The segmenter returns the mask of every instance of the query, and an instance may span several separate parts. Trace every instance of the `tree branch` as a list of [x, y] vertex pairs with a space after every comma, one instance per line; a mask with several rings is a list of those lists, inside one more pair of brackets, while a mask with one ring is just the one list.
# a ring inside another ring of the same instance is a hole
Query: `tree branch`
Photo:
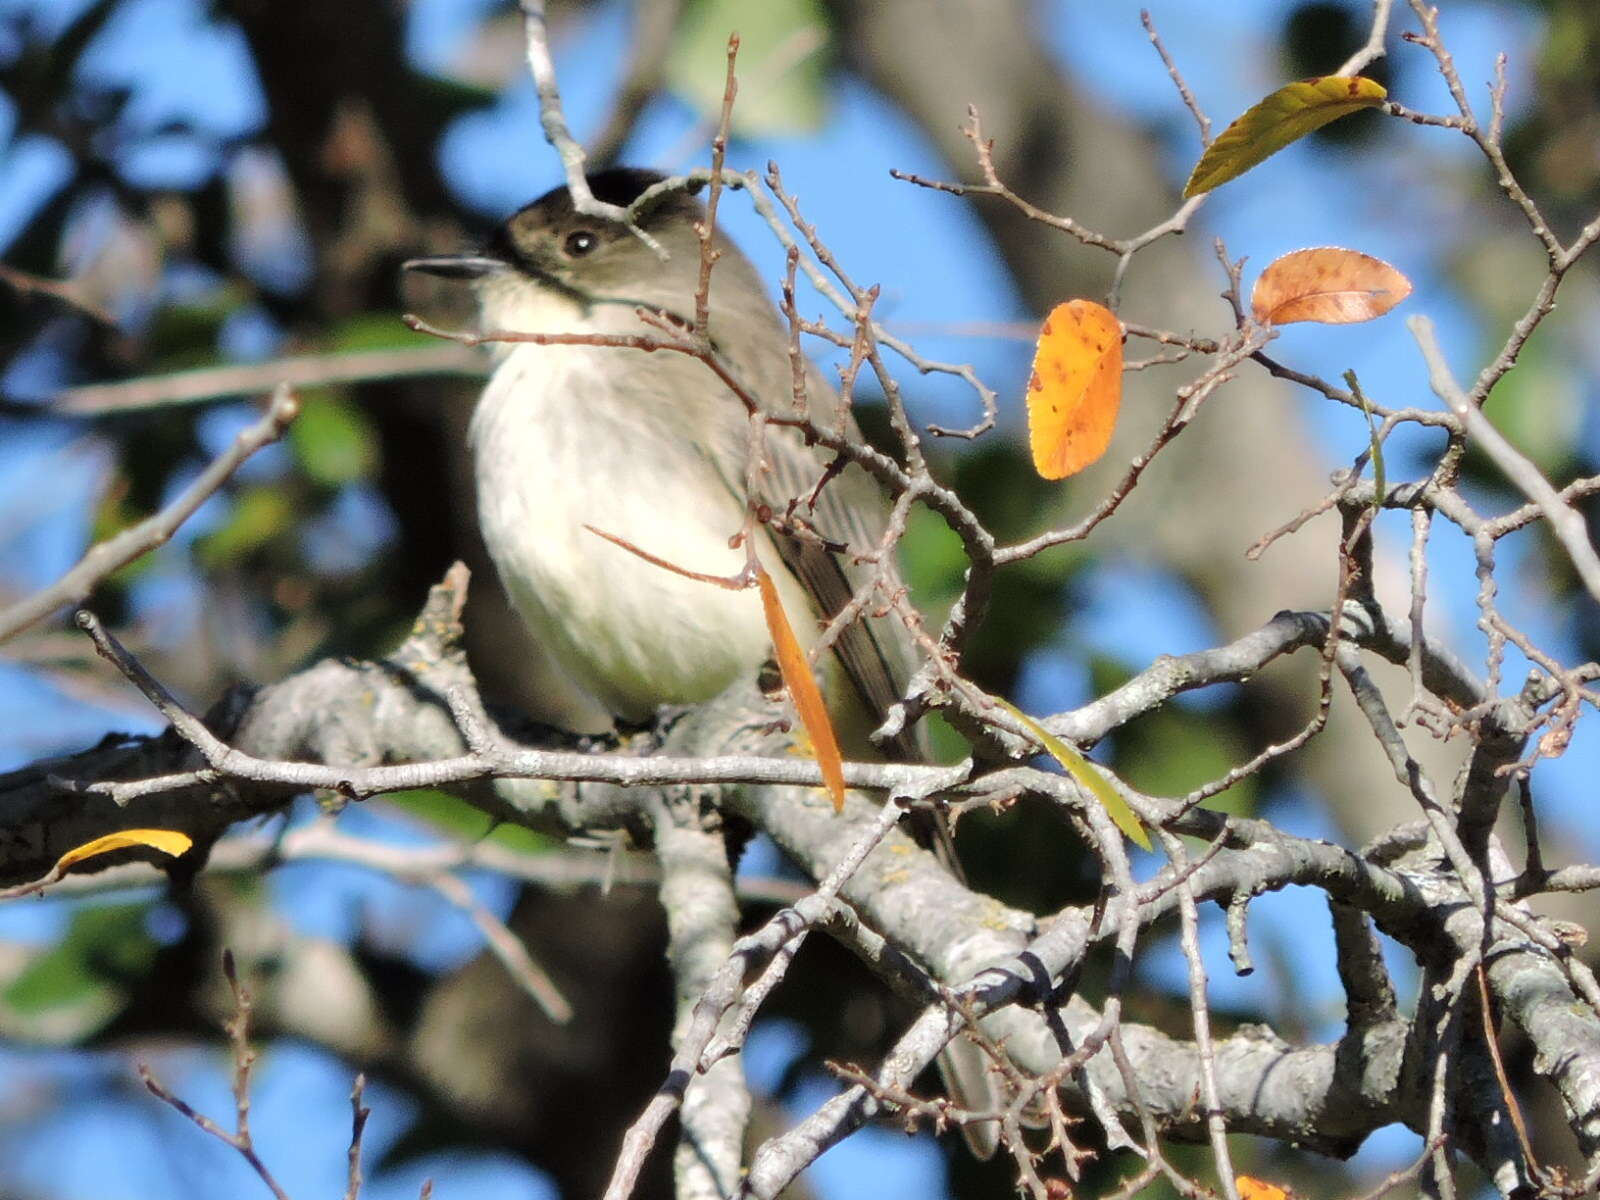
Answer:
[[0, 643], [64, 606], [81, 603], [103, 579], [147, 552], [165, 543], [201, 504], [220, 489], [247, 458], [279, 438], [298, 413], [298, 401], [285, 383], [279, 385], [272, 395], [267, 412], [258, 421], [240, 433], [229, 448], [217, 458], [169, 506], [149, 518], [90, 548], [80, 561], [52, 585], [0, 611]]

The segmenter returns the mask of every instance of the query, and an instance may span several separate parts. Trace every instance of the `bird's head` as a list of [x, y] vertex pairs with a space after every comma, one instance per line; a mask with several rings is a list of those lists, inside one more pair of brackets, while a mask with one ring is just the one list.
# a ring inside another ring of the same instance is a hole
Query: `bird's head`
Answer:
[[[517, 211], [496, 230], [480, 252], [409, 260], [404, 269], [472, 282], [478, 292], [486, 328], [520, 328], [532, 318], [547, 324], [554, 310], [587, 317], [597, 305], [647, 306], [690, 317], [700, 261], [695, 225], [705, 217], [701, 205], [684, 190], [669, 191], [637, 215], [636, 223], [662, 247], [665, 257], [621, 223], [577, 213], [569, 189], [562, 185]], [[625, 207], [665, 177], [653, 171], [617, 167], [587, 177], [597, 200]]]

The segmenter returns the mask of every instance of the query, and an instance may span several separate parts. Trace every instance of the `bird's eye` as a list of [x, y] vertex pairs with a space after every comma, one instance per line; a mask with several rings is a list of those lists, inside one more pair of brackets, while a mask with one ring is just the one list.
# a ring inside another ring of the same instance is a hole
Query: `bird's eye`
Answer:
[[564, 243], [565, 252], [572, 257], [582, 257], [592, 252], [599, 244], [599, 239], [593, 232], [586, 230], [579, 230], [568, 235]]

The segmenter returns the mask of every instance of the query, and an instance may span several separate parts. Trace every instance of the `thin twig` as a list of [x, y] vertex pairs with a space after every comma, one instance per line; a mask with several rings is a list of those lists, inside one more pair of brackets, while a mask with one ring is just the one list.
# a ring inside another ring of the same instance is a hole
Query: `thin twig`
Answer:
[[524, 942], [496, 915], [479, 901], [470, 888], [459, 876], [449, 872], [438, 872], [427, 880], [428, 885], [439, 895], [466, 914], [482, 936], [487, 947], [511, 977], [535, 1003], [548, 1019], [559, 1026], [572, 1021], [573, 1009], [554, 981], [532, 956]]
[[116, 318], [102, 306], [89, 299], [79, 285], [72, 282], [46, 278], [0, 263], [0, 281], [23, 295], [44, 295], [63, 303], [94, 320], [101, 325], [114, 328], [117, 324]]
[[1532, 462], [1507, 440], [1465, 393], [1454, 379], [1435, 336], [1430, 319], [1416, 314], [1406, 320], [1428, 368], [1430, 386], [1463, 424], [1470, 439], [1483, 449], [1512, 482], [1542, 511], [1592, 598], [1600, 603], [1600, 559], [1589, 537], [1587, 525], [1580, 513], [1564, 502], [1557, 491]]
[[1373, 17], [1367, 41], [1347, 58], [1332, 74], [1340, 76], [1350, 76], [1358, 74], [1373, 62], [1386, 54], [1385, 45], [1393, 0], [1373, 0]]
[[593, 194], [586, 175], [586, 153], [571, 134], [564, 115], [548, 41], [548, 27], [544, 0], [521, 0], [520, 6], [524, 19], [526, 54], [539, 102], [541, 128], [545, 138], [560, 158], [574, 209], [578, 213], [621, 224], [659, 255], [665, 257], [666, 252], [657, 239], [633, 222], [628, 208], [599, 200]]
[[347, 1187], [344, 1200], [358, 1200], [363, 1183], [362, 1170], [362, 1146], [366, 1125], [372, 1111], [363, 1104], [366, 1081], [365, 1073], [358, 1073], [355, 1078], [350, 1098], [352, 1113], [352, 1129], [347, 1158]]
[[725, 85], [718, 128], [711, 145], [711, 175], [705, 205], [705, 215], [695, 225], [700, 248], [699, 275], [695, 294], [694, 335], [697, 339], [709, 339], [709, 309], [712, 271], [722, 252], [715, 247], [717, 209], [723, 186], [723, 170], [733, 107], [738, 91], [738, 85], [735, 69], [740, 40], [736, 32], [727, 41]]
[[234, 1056], [233, 1089], [235, 1100], [235, 1131], [230, 1133], [167, 1089], [155, 1076], [146, 1063], [137, 1063], [138, 1074], [148, 1090], [202, 1130], [233, 1148], [241, 1155], [278, 1200], [288, 1200], [288, 1196], [256, 1151], [249, 1126], [250, 1082], [256, 1056], [249, 1043], [250, 1021], [253, 1005], [252, 997], [238, 980], [231, 952], [224, 952], [223, 970], [234, 999], [234, 1014], [225, 1025]]
[[54, 396], [50, 411], [89, 416], [188, 404], [268, 392], [281, 383], [298, 389], [431, 375], [482, 375], [487, 367], [481, 356], [453, 346], [423, 345], [409, 348], [294, 356], [253, 363], [204, 368], [67, 389]]
[[1196, 121], [1202, 146], [1209, 146], [1211, 139], [1211, 122], [1200, 107], [1194, 95], [1162, 42], [1148, 9], [1141, 9], [1140, 18], [1148, 38], [1160, 57], [1184, 104]]
[[81, 560], [55, 583], [0, 612], [0, 643], [62, 607], [82, 603], [100, 582], [119, 569], [169, 540], [175, 531], [211, 496], [227, 482], [241, 463], [262, 448], [278, 440], [299, 412], [299, 402], [286, 384], [278, 386], [264, 415], [236, 437], [230, 447], [218, 457], [168, 507], [89, 549]]
[[1502, 1096], [1530, 1177], [1537, 1178], [1540, 1174], [1540, 1169], [1530, 1141], [1522, 1113], [1503, 1063], [1495, 1024], [1493, 1003], [1484, 966], [1480, 961], [1474, 971], [1478, 985], [1483, 1037]]

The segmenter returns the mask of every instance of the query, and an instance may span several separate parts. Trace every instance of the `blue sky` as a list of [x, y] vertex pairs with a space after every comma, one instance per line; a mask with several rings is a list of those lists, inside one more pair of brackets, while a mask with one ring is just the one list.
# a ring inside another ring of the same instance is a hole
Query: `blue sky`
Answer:
[[[770, 156], [856, 279], [886, 282], [879, 315], [908, 326], [1025, 319], [1027, 315], [993, 257], [930, 249], [982, 243], [983, 232], [961, 203], [891, 180], [889, 167], [941, 177], [952, 175], [917, 131], [868, 89], [848, 78], [836, 88], [826, 125], [814, 135], [736, 145], [734, 165], [761, 166]], [[1360, 164], [1311, 142], [1294, 146], [1227, 188], [1205, 207], [1203, 226], [1259, 267], [1286, 250], [1329, 242], [1357, 246], [1401, 265], [1418, 286], [1411, 310], [1430, 314], [1460, 375], [1475, 374], [1488, 335], [1454, 291], [1451, 254], [1474, 218], [1455, 198], [1455, 173], [1477, 169], [1465, 140], [1407, 128], [1404, 186], [1394, 186], [1395, 156]], [[48, 1095], [103, 1093], [58, 1115], [0, 1122], [0, 1185], [33, 1185], [62, 1198], [249, 1193], [238, 1163], [127, 1087], [126, 1063], [111, 1055], [86, 1060], [0, 1049], [0, 1095], [35, 1088]], [[126, 122], [135, 131], [181, 116], [198, 124], [197, 135], [129, 138], [121, 166], [138, 183], [183, 186], [207, 168], [219, 141], [259, 125], [264, 112], [240, 34], [208, 20], [202, 0], [134, 0], [100, 38], [82, 69], [98, 82], [130, 84], [138, 98]], [[9, 427], [0, 451], [0, 574], [18, 590], [52, 579], [82, 551], [93, 487], [107, 468], [107, 450], [91, 432], [45, 424]], [[1040, 4], [1048, 46], [1101, 102], [1165, 130], [1173, 181], [1187, 174], [1199, 143], [1139, 25], [1135, 4]], [[1284, 6], [1274, 0], [1151, 0], [1165, 40], [1212, 119], [1223, 123], [1283, 81], [1272, 41]], [[255, 1114], [266, 1152], [296, 1196], [340, 1194], [347, 1085], [343, 1065], [304, 1047], [278, 1047], [265, 1059]], [[1074, 645], [1136, 663], [1213, 643], [1205, 610], [1153, 564], [1125, 558], [1096, 573], [1072, 632]], [[494, 107], [462, 120], [444, 142], [441, 165], [460, 196], [490, 220], [557, 182], [556, 161], [538, 142], [533, 89], [522, 80]], [[474, 951], [471, 927], [435, 899], [353, 870], [318, 869], [317, 900], [285, 870], [271, 884], [290, 920], [306, 931], [347, 939], [363, 915], [402, 908], [427, 932], [408, 947], [419, 962], [442, 966]], [[136, 704], [96, 707], [0, 660], [0, 768], [94, 740], [108, 728], [154, 729], [156, 723]], [[1350, 367], [1386, 394], [1427, 395], [1423, 370], [1402, 321], [1389, 319], [1354, 331], [1286, 330], [1276, 353], [1331, 379]], [[826, 1200], [893, 1194], [938, 1195], [943, 1170], [926, 1145], [889, 1133], [849, 1141], [819, 1164], [814, 1181]], [[1252, 933], [1291, 966], [1320, 1036], [1337, 1029], [1338, 992], [1326, 946], [1302, 946], [1302, 930], [1327, 925], [1320, 892], [1264, 896], [1252, 909]], [[570, 120], [580, 136], [595, 127], [619, 70], [627, 35], [626, 6], [612, 2], [556, 48]], [[1496, 50], [1510, 53], [1514, 106], [1539, 29], [1521, 6], [1449, 4], [1445, 31], [1466, 80], [1487, 80]], [[0, 170], [0, 247], [66, 170], [60, 149], [28, 139], [11, 147]], [[419, 66], [445, 70], [490, 4], [483, 0], [414, 0], [407, 47]], [[439, 1196], [542, 1196], [536, 1172], [504, 1160], [478, 1157], [424, 1164], [440, 1180]], [[163, 610], [162, 634], [178, 644], [199, 618], [180, 547], [218, 515], [207, 509], [160, 559], [141, 603]], [[927, 353], [972, 361], [1003, 398], [1019, 395], [1031, 347], [1004, 339], [918, 338]], [[1575, 831], [1600, 746], [1584, 724], [1569, 754], [1540, 768], [1550, 816]], [[1238, 981], [1228, 969], [1219, 916], [1207, 915], [1205, 944], [1218, 1002], [1280, 1012], [1282, 976], [1268, 969]], [[670, 98], [650, 107], [629, 150], [631, 160], [664, 165], [700, 118]], [[1072, 659], [1051, 655], [1029, 665], [1019, 703], [1043, 712], [1082, 698], [1085, 677]], [[219, 1115], [228, 1109], [224, 1080], [212, 1055], [174, 1055], [164, 1073], [187, 1096]], [[1365, 429], [1345, 411], [1304, 400], [1307, 415], [1334, 468], [1365, 445]], [[759, 1029], [749, 1060], [753, 1079], [770, 1084], [801, 1046], [798, 1030], [776, 1022]], [[0, 938], [44, 942], [62, 928], [63, 907], [49, 902], [0, 911]], [[1562, 645], [1561, 622], [1534, 586], [1503, 595], [1508, 614], [1546, 645]], [[1470, 661], [1479, 656], [1469, 595], [1452, 588], [1440, 614]], [[917, 381], [918, 410], [937, 420], [969, 401], [958, 384]], [[1378, 1174], [1411, 1156], [1416, 1139], [1398, 1133], [1373, 1138], [1362, 1161]], [[1333, 837], [1312, 798], [1283, 796], [1278, 812], [1293, 831]], [[1469, 546], [1445, 534], [1433, 542], [1435, 578], [1470, 578]], [[1448, 98], [1424, 62], [1403, 75], [1412, 108], [1448, 109]], [[259, 317], [229, 330], [229, 345], [240, 355], [272, 354], [277, 334]], [[778, 258], [748, 210], [730, 203], [723, 220], [777, 272]], [[404, 1098], [374, 1088], [373, 1148], [404, 1122]], [[374, 544], [384, 538], [383, 515], [357, 494], [340, 524]], [[0, 0], [0, 16], [22, 10], [61, 23], [83, 0]], [[49, 386], [58, 358], [42, 355], [6, 382], [18, 391]], [[1165, 985], [1181, 979], [1182, 959], [1158, 947], [1140, 968]], [[127, 1149], [111, 1172], [71, 1149], [113, 1138]], [[371, 1197], [414, 1195], [421, 1166], [370, 1186]], [[219, 445], [244, 416], [224, 407], [207, 421]], [[1403, 516], [1385, 517], [1379, 532], [1401, 547], [1409, 532]], [[510, 890], [480, 879], [485, 900], [504, 906]], [[821, 1080], [800, 1097], [808, 1105], [823, 1096]], [[283, 470], [269, 453], [252, 470]], [[371, 836], [400, 836], [372, 822]], [[13, 120], [0, 104], [0, 131]]]

